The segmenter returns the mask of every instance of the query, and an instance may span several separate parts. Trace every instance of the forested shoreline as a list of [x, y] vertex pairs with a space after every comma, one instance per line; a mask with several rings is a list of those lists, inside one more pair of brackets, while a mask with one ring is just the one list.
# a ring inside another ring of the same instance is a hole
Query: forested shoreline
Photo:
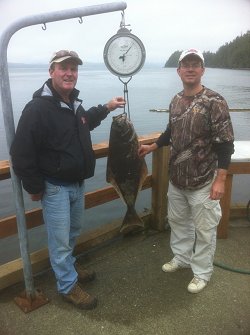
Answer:
[[[209, 51], [203, 51], [205, 62], [205, 67], [218, 68], [243, 69], [250, 69], [250, 30], [247, 33], [237, 37], [231, 42], [225, 44], [218, 49], [217, 52], [213, 53]], [[177, 50], [173, 53], [166, 62], [164, 67], [177, 67], [179, 57], [182, 51]]]

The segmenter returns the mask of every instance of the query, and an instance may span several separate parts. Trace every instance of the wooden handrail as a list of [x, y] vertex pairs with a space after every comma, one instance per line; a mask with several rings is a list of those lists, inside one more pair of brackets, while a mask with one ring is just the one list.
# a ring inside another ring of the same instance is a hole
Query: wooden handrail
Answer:
[[[115, 190], [112, 186], [110, 186], [91, 192], [85, 193], [85, 209], [89, 209], [93, 207], [101, 205], [119, 198], [119, 196]], [[0, 220], [0, 238], [4, 238], [12, 235], [17, 234], [17, 229], [16, 216], [15, 215], [1, 219]], [[31, 229], [35, 227], [39, 226], [43, 224], [42, 211], [39, 207], [28, 211], [26, 211], [26, 219], [27, 229]], [[142, 189], [144, 190], [152, 187], [152, 176], [148, 175], [143, 185]]]
[[[143, 189], [152, 187], [152, 203], [151, 210], [146, 215], [142, 215], [142, 219], [156, 229], [161, 230], [165, 230], [165, 217], [167, 208], [166, 199], [168, 180], [167, 168], [168, 160], [168, 148], [164, 147], [152, 153], [152, 175], [148, 175], [143, 185]], [[76, 248], [76, 252], [82, 252], [91, 247], [96, 246], [119, 235], [121, 222], [119, 219], [111, 223], [103, 225], [96, 229], [80, 236]], [[250, 173], [250, 163], [231, 163], [229, 170], [229, 175], [226, 182], [227, 196], [223, 198], [222, 207], [223, 216], [218, 228], [218, 238], [227, 238], [228, 217], [233, 214], [230, 210], [230, 202], [232, 178], [234, 173]], [[0, 289], [7, 287], [22, 280], [23, 278], [22, 260], [18, 259], [7, 263], [0, 265]], [[86, 194], [85, 197], [85, 208], [91, 208], [113, 200], [117, 199], [118, 195], [112, 185]], [[32, 261], [32, 269], [34, 273], [41, 271], [49, 266], [48, 252], [47, 248], [33, 252], [30, 256]], [[0, 220], [0, 238], [7, 237], [17, 233], [16, 217], [12, 216]], [[41, 209], [34, 209], [26, 212], [26, 221], [28, 229], [41, 225], [43, 222]], [[108, 150], [108, 143], [104, 142], [93, 146], [95, 152], [96, 158], [101, 158], [107, 156]], [[0, 161], [0, 180], [9, 178], [9, 161]], [[159, 137], [159, 133], [140, 137], [139, 142], [143, 144], [149, 144], [155, 141]], [[236, 212], [246, 215], [246, 209], [242, 207], [238, 207]]]
[[[102, 158], [107, 156], [108, 152], [108, 145], [109, 145], [107, 141], [96, 144], [93, 144], [93, 151], [94, 149], [96, 159]], [[6, 179], [10, 178], [10, 168], [9, 161], [7, 160], [4, 160], [0, 161], [0, 181]], [[140, 136], [139, 139], [140, 144], [148, 144], [152, 143], [159, 137], [160, 133], [153, 133], [148, 135]]]
[[[167, 165], [168, 157], [168, 148], [162, 148], [153, 153], [152, 175], [148, 175], [143, 185], [143, 189], [152, 188], [152, 220], [154, 227], [160, 230], [164, 230], [166, 209], [166, 195], [168, 183]], [[118, 194], [112, 186], [108, 186], [85, 194], [85, 208], [88, 209], [114, 200], [119, 198]], [[16, 216], [15, 215], [0, 219], [0, 238], [4, 238], [16, 234], [17, 232]], [[232, 162], [228, 171], [227, 189], [231, 195], [232, 174], [249, 174], [249, 163], [240, 162], [242, 163]], [[30, 229], [43, 224], [42, 213], [40, 208], [26, 211], [26, 218], [27, 228]], [[230, 197], [224, 197], [222, 201], [222, 205], [226, 210], [227, 215], [222, 218], [223, 224], [220, 225], [218, 231], [218, 235], [222, 237], [226, 237], [226, 223], [229, 219], [230, 205]], [[92, 145], [97, 159], [100, 158], [106, 157], [108, 153], [108, 142], [103, 142], [98, 144]], [[0, 180], [10, 178], [9, 161], [5, 160], [0, 162]], [[145, 136], [140, 136], [138, 141], [142, 144], [149, 144], [154, 142], [159, 137], [160, 133], [156, 133]]]
[[10, 172], [9, 161], [7, 160], [2, 160], [4, 161], [0, 161], [0, 181], [6, 179], [10, 178]]
[[[85, 194], [85, 208], [88, 209], [114, 200], [120, 197], [112, 186], [108, 186]], [[17, 229], [16, 216], [15, 215], [0, 219], [0, 238], [4, 238], [13, 235], [17, 233]], [[26, 219], [27, 229], [33, 228], [43, 224], [42, 212], [40, 208], [37, 208], [32, 210], [26, 211]], [[108, 152], [108, 142], [104, 142], [92, 145], [97, 159], [102, 158], [107, 156]], [[10, 178], [10, 169], [8, 160], [3, 160], [5, 161], [0, 161], [0, 180], [2, 180]], [[139, 137], [139, 142], [142, 144], [149, 144], [155, 141], [159, 137], [159, 133], [155, 133], [153, 134]], [[142, 189], [152, 188], [152, 175], [148, 175], [143, 185]]]

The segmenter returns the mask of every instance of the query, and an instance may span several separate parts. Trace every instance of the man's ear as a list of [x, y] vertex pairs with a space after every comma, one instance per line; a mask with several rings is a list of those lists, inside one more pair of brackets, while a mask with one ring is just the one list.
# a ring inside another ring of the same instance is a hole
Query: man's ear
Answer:
[[54, 70], [53, 68], [49, 68], [49, 73], [51, 78], [52, 77]]

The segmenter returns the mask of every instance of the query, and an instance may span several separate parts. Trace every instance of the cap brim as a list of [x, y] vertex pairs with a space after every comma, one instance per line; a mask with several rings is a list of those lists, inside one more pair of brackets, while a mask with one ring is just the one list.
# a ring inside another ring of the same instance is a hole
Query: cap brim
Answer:
[[184, 55], [182, 56], [184, 57], [180, 57], [179, 62], [179, 64], [182, 60], [188, 56], [192, 55], [197, 57], [198, 58], [204, 63], [204, 59], [201, 58], [200, 55], [196, 54], [198, 53], [191, 52], [189, 53], [188, 53]]
[[82, 65], [83, 63], [81, 59], [73, 56], [62, 56], [64, 57], [60, 57], [55, 59], [50, 62], [50, 64], [55, 63], [60, 63], [68, 59], [72, 59], [74, 61], [79, 65]]

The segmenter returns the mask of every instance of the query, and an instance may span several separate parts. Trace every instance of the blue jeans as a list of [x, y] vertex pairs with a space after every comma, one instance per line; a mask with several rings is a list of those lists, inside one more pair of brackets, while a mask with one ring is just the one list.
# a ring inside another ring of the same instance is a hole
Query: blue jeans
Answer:
[[77, 237], [80, 235], [81, 229], [81, 225], [83, 221], [84, 205], [84, 184], [74, 183], [67, 186], [56, 185], [46, 182], [45, 191], [42, 200], [43, 217], [47, 229], [48, 239], [48, 246], [51, 265], [55, 274], [57, 282], [57, 288], [59, 293], [67, 294], [73, 287], [77, 281], [77, 273], [74, 266], [75, 258], [72, 254], [75, 246]]

